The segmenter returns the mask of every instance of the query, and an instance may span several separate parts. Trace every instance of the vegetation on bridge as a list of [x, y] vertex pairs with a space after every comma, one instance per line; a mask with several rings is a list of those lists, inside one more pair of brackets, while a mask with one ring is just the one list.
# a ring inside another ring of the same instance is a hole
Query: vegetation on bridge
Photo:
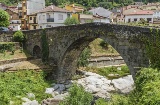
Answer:
[[45, 29], [44, 28], [41, 36], [42, 52], [42, 60], [43, 62], [47, 62], [49, 57], [49, 47], [48, 43]]

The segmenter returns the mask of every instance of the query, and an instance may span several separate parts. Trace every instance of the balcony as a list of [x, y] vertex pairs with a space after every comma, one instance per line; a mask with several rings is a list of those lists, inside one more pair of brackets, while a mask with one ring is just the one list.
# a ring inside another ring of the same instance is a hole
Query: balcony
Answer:
[[23, 16], [19, 16], [19, 19], [23, 18], [21, 17]]
[[47, 22], [54, 22], [54, 18], [49, 18], [48, 17]]

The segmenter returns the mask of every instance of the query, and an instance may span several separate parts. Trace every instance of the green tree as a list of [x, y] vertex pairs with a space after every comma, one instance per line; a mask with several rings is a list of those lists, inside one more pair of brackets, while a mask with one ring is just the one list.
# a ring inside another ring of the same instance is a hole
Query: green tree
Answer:
[[9, 14], [5, 11], [1, 9], [0, 10], [0, 27], [5, 27], [9, 26]]
[[15, 42], [23, 42], [25, 38], [23, 32], [22, 31], [18, 31], [14, 33], [13, 38]]
[[67, 18], [64, 23], [66, 25], [73, 25], [81, 23], [78, 21], [80, 20], [78, 20], [74, 17], [70, 17], [72, 18]]

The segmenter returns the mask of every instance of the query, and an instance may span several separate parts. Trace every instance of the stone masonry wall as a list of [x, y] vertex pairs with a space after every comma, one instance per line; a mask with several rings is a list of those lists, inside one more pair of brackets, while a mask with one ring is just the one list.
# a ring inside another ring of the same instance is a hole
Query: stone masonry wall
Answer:
[[[134, 77], [137, 71], [141, 67], [146, 67], [149, 65], [149, 61], [146, 55], [145, 47], [144, 43], [141, 43], [138, 39], [144, 36], [149, 38], [151, 33], [150, 28], [147, 28], [130, 26], [111, 24], [95, 23], [91, 23], [89, 24], [85, 24], [69, 26], [56, 27], [52, 28], [45, 29], [48, 40], [49, 46], [49, 61], [55, 65], [57, 65], [56, 78], [61, 82], [65, 81], [67, 79], [71, 78], [71, 76], [75, 73], [77, 66], [77, 62], [80, 55], [84, 48], [92, 41], [97, 38], [99, 38], [103, 39], [119, 52], [119, 53], [122, 57], [129, 68], [132, 75]], [[33, 54], [33, 49], [35, 45], [39, 45], [41, 49], [41, 36], [42, 30], [35, 30], [31, 31], [26, 31], [24, 32], [27, 38], [26, 46], [28, 51], [32, 54]]]

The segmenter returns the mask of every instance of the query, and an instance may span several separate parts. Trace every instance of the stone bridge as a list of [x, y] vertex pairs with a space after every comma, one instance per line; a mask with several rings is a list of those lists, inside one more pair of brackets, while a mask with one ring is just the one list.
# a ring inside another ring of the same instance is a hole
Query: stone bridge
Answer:
[[72, 75], [74, 75], [77, 68], [77, 62], [80, 55], [84, 48], [88, 46], [90, 42], [97, 38], [100, 38], [104, 40], [112, 46], [123, 58], [125, 62], [129, 68], [132, 75], [134, 78], [136, 73], [139, 68], [144, 67], [148, 67], [149, 65], [149, 60], [146, 55], [145, 47], [144, 43], [142, 43], [137, 39], [143, 36], [150, 38], [149, 37], [153, 31], [151, 32], [150, 28], [121, 25], [112, 24], [96, 23], [90, 23], [86, 24], [82, 24], [78, 25], [66, 26], [52, 28], [36, 30], [28, 31], [23, 31], [26, 36], [27, 41], [26, 42], [26, 48], [32, 55], [37, 48], [37, 52], [39, 52], [42, 50], [41, 37], [42, 33], [45, 32], [49, 46], [49, 62], [56, 65], [57, 66], [56, 71], [56, 77], [59, 82], [62, 82], [66, 80], [71, 78]]

